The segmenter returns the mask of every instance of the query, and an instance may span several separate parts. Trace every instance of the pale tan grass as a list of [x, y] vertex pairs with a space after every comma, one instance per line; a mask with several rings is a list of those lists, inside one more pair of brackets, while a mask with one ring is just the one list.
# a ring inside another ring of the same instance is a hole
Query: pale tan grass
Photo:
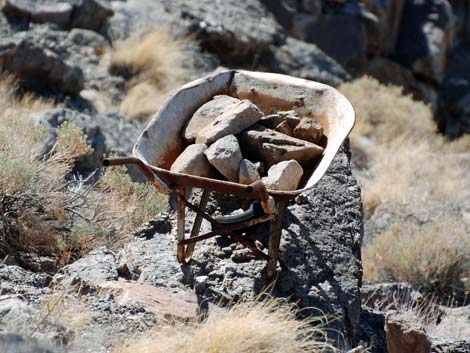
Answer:
[[168, 30], [159, 29], [145, 33], [137, 38], [131, 38], [117, 44], [111, 54], [111, 71], [124, 73], [130, 77], [126, 96], [121, 104], [120, 110], [130, 117], [148, 117], [156, 112], [168, 93], [185, 82], [189, 76], [188, 68], [191, 64], [191, 58], [184, 49], [187, 40], [176, 39], [171, 36]]
[[335, 351], [324, 340], [325, 333], [321, 329], [315, 328], [310, 320], [298, 320], [295, 316], [295, 307], [277, 299], [266, 299], [261, 302], [246, 302], [234, 305], [227, 310], [215, 310], [210, 313], [209, 317], [199, 323], [177, 323], [156, 328], [133, 341], [120, 346], [116, 349], [116, 353], [129, 353], [133, 352], [148, 353], [296, 353], [307, 352], [311, 353], [329, 351]]
[[421, 225], [411, 221], [400, 224], [394, 224], [382, 233], [377, 235], [363, 250], [364, 280], [371, 282], [387, 280], [392, 281], [406, 281], [418, 287], [441, 294], [451, 294], [453, 290], [461, 286], [460, 282], [462, 278], [470, 275], [470, 241], [466, 227], [456, 219], [449, 219], [445, 216], [435, 219], [429, 223]]
[[397, 86], [380, 84], [376, 79], [366, 76], [356, 80], [342, 84], [339, 88], [342, 93], [351, 101], [356, 113], [356, 124], [350, 136], [353, 145], [357, 137], [365, 136], [372, 139], [378, 143], [386, 143], [393, 140], [398, 137], [405, 136], [420, 141], [434, 138], [437, 129], [432, 117], [432, 110], [422, 102], [415, 101], [409, 96], [403, 95], [403, 89]]
[[371, 178], [363, 180], [364, 207], [368, 210], [375, 207], [375, 202], [386, 202], [391, 208], [396, 208], [405, 203], [411, 203], [421, 207], [438, 202], [445, 204], [462, 204], [470, 195], [470, 183], [465, 176], [468, 167], [458, 158], [444, 154], [440, 151], [433, 148], [428, 142], [416, 141], [405, 138], [398, 138], [388, 144], [377, 146], [370, 154], [371, 161], [370, 172]]
[[41, 310], [44, 314], [44, 319], [54, 320], [52, 321], [59, 323], [76, 334], [82, 330], [91, 323], [95, 315], [80, 299], [73, 296], [74, 295], [67, 294], [65, 290], [47, 294], [41, 297], [39, 302]]

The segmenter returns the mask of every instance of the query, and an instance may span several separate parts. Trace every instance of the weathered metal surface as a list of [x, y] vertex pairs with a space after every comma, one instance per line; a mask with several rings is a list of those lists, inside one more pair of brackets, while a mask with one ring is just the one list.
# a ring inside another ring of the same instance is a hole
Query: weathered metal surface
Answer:
[[[109, 160], [104, 161], [106, 165], [136, 164], [157, 189], [166, 192], [171, 189], [178, 191], [177, 225], [177, 258], [180, 263], [188, 263], [191, 259], [195, 243], [219, 235], [228, 235], [267, 261], [267, 276], [271, 278], [275, 277], [282, 224], [286, 203], [297, 195], [312, 188], [322, 178], [345, 139], [355, 124], [355, 115], [352, 107], [348, 100], [334, 88], [315, 82], [277, 74], [252, 72], [236, 70], [227, 70], [189, 83], [177, 91], [170, 97], [141, 134], [133, 150], [134, 157]], [[266, 114], [274, 113], [279, 110], [295, 110], [299, 116], [312, 117], [322, 126], [327, 141], [323, 154], [319, 160], [312, 162], [311, 175], [303, 181], [299, 189], [292, 191], [277, 191], [267, 189], [260, 180], [248, 186], [238, 183], [173, 172], [167, 170], [186, 146], [181, 134], [183, 128], [192, 115], [200, 106], [219, 94], [224, 94], [252, 101]], [[261, 200], [265, 215], [229, 225], [220, 224], [203, 210], [211, 191], [236, 195], [244, 198]], [[267, 255], [256, 247], [251, 241], [233, 232], [270, 220], [270, 231]], [[185, 199], [184, 187], [196, 187], [204, 190], [198, 208]], [[190, 237], [185, 240], [185, 210], [186, 206], [197, 214]], [[198, 235], [203, 217], [212, 224], [214, 230], [202, 235]]]
[[173, 94], [154, 117], [139, 137], [133, 151], [135, 157], [140, 159], [169, 185], [183, 185], [202, 188], [208, 188], [213, 191], [237, 195], [247, 198], [255, 198], [245, 190], [245, 185], [232, 182], [170, 172], [168, 168], [185, 146], [181, 134], [181, 130], [197, 108], [217, 94], [226, 94], [242, 99], [249, 99], [267, 114], [273, 113], [277, 110], [294, 110], [301, 116], [310, 116], [315, 118], [323, 128], [328, 141], [322, 157], [316, 164], [310, 177], [295, 191], [280, 191], [268, 190], [269, 194], [278, 200], [285, 200], [310, 189], [321, 179], [343, 142], [353, 127], [355, 120], [353, 108], [347, 99], [334, 88], [320, 83], [278, 74], [252, 72], [237, 70], [228, 70], [189, 83]]

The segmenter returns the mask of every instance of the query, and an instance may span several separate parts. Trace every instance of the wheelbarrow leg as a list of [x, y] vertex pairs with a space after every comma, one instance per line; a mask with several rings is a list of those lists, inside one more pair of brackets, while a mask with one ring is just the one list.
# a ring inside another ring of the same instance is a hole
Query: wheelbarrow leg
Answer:
[[179, 263], [184, 263], [184, 255], [185, 250], [184, 244], [181, 243], [185, 238], [185, 192], [184, 188], [180, 188], [176, 191], [178, 192], [177, 201], [177, 242], [178, 240], [177, 249], [177, 259]]
[[[199, 235], [199, 233], [203, 218], [202, 214], [198, 213], [197, 212], [194, 222], [190, 237], [193, 237]], [[184, 254], [184, 263], [189, 263], [191, 260], [194, 249], [196, 243], [192, 243], [187, 245]], [[202, 193], [198, 208], [201, 210], [204, 210], [206, 206], [209, 199], [210, 193], [208, 190], [204, 189], [203, 193]]]
[[267, 264], [267, 277], [270, 279], [274, 278], [276, 273], [276, 268], [278, 257], [278, 252], [280, 243], [280, 239], [282, 231], [284, 211], [286, 206], [285, 202], [277, 202], [277, 211], [274, 217], [271, 221], [270, 226], [269, 240], [268, 247], [268, 255], [270, 258]]

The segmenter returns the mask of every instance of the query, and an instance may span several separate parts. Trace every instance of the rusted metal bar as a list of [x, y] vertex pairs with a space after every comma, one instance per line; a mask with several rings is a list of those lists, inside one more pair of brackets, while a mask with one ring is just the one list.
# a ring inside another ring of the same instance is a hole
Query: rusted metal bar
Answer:
[[264, 252], [257, 248], [255, 244], [250, 240], [238, 234], [234, 233], [229, 233], [230, 237], [234, 240], [240, 243], [245, 247], [247, 248], [255, 254], [263, 259], [268, 261], [271, 259], [269, 255], [265, 254]]
[[122, 157], [118, 158], [110, 158], [102, 160], [105, 167], [111, 166], [130, 165], [136, 165], [146, 177], [151, 184], [159, 191], [166, 194], [170, 193], [170, 188], [166, 183], [153, 173], [151, 169], [144, 164], [139, 158], [133, 157]]
[[267, 264], [267, 277], [270, 279], [274, 278], [276, 272], [276, 268], [278, 257], [278, 252], [280, 243], [280, 239], [282, 232], [283, 220], [286, 204], [285, 202], [278, 202], [277, 207], [277, 211], [275, 215], [271, 221], [268, 248], [268, 254], [270, 258]]
[[216, 220], [206, 213], [195, 206], [191, 203], [187, 201], [186, 200], [186, 205], [189, 209], [193, 211], [198, 215], [199, 215], [207, 220], [212, 224], [218, 225], [219, 224]]
[[[191, 238], [196, 237], [199, 233], [202, 222], [203, 216], [202, 214], [197, 213], [194, 222], [190, 237]], [[184, 262], [187, 263], [191, 261], [192, 256], [195, 246], [195, 242], [187, 245], [184, 255]], [[210, 195], [210, 191], [204, 190], [201, 197], [198, 208], [196, 209], [205, 209]], [[186, 200], [186, 206], [188, 206], [188, 202]]]
[[266, 215], [261, 217], [238, 223], [222, 227], [215, 230], [199, 236], [191, 238], [184, 239], [181, 243], [186, 245], [210, 238], [218, 235], [222, 235], [258, 224], [269, 221], [273, 218], [273, 215]]
[[185, 209], [186, 205], [185, 196], [185, 188], [181, 186], [178, 190], [177, 221], [177, 238], [178, 242], [177, 247], [177, 258], [179, 263], [184, 263], [185, 259], [185, 247], [183, 242], [185, 238]]
[[257, 192], [259, 195], [264, 212], [268, 214], [272, 214], [276, 212], [275, 203], [273, 198], [269, 196], [269, 194], [264, 184], [261, 180], [259, 180], [254, 182], [246, 187], [246, 191], [251, 193], [252, 192]]

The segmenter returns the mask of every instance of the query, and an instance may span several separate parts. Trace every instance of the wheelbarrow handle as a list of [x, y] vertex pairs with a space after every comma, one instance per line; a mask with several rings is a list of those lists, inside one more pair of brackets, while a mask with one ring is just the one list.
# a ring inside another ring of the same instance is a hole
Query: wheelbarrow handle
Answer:
[[139, 168], [149, 181], [159, 191], [166, 194], [170, 193], [170, 189], [166, 183], [153, 173], [151, 169], [138, 158], [134, 157], [122, 157], [118, 158], [108, 158], [103, 160], [103, 165], [106, 167], [110, 166], [131, 165], [129, 164], [135, 165]]
[[276, 212], [275, 202], [273, 198], [274, 197], [269, 196], [269, 194], [267, 191], [266, 187], [262, 181], [261, 180], [257, 180], [251, 184], [246, 187], [246, 191], [250, 193], [253, 192], [258, 192], [264, 212], [267, 214], [272, 214]]

